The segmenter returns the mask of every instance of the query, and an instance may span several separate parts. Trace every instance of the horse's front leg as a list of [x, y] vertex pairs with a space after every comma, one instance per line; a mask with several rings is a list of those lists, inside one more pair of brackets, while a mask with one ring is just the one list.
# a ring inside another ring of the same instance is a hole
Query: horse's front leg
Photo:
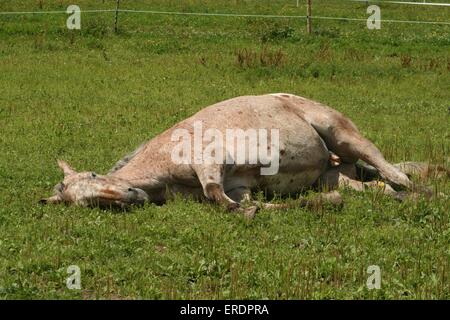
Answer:
[[240, 206], [239, 202], [233, 200], [227, 196], [224, 190], [224, 185], [225, 165], [219, 164], [209, 164], [207, 165], [193, 165], [193, 168], [196, 173], [199, 180], [202, 186], [205, 197], [209, 200], [224, 206], [230, 211], [236, 211]]

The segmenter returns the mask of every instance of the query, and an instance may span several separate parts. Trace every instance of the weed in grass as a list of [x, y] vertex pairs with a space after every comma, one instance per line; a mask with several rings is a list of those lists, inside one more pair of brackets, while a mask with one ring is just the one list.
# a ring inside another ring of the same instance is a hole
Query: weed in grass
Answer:
[[413, 59], [412, 58], [410, 55], [401, 55], [400, 59], [401, 63], [401, 66], [404, 68], [410, 68], [412, 64]]
[[262, 43], [272, 42], [278, 40], [283, 40], [288, 39], [293, 37], [295, 31], [292, 27], [288, 26], [283, 26], [285, 27], [276, 27], [263, 33], [263, 34], [261, 38]]
[[235, 53], [237, 65], [242, 69], [260, 67], [271, 67], [276, 68], [281, 66], [285, 63], [286, 59], [286, 55], [281, 49], [273, 50], [263, 47], [261, 51], [257, 52], [253, 50], [245, 48], [243, 49], [238, 49]]

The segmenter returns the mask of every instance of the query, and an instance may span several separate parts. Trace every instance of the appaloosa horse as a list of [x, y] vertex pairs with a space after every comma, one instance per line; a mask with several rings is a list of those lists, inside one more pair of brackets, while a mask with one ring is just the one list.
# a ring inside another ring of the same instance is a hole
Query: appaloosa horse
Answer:
[[[379, 188], [380, 183], [357, 181], [355, 164], [360, 159], [374, 167], [386, 184], [381, 189], [387, 194], [396, 196], [398, 189], [412, 190], [413, 184], [400, 168], [388, 163], [375, 145], [361, 135], [355, 125], [341, 113], [322, 104], [292, 94], [273, 94], [269, 95], [238, 97], [209, 106], [150, 140], [135, 151], [117, 163], [107, 175], [98, 175], [92, 172], [78, 173], [62, 160], [58, 162], [65, 175], [63, 182], [55, 186], [55, 195], [41, 202], [48, 203], [71, 203], [82, 206], [118, 206], [123, 207], [148, 201], [162, 203], [174, 192], [200, 199], [207, 199], [224, 205], [233, 211], [241, 211], [252, 217], [257, 209], [253, 205], [244, 209], [240, 204], [246, 201], [250, 202], [252, 191], [262, 190], [269, 194], [294, 194], [315, 186], [326, 186], [331, 189], [344, 185], [360, 190], [366, 188]], [[329, 193], [322, 193], [317, 200], [340, 205], [340, 195], [336, 191]], [[225, 143], [216, 143], [232, 131], [244, 134], [244, 139], [232, 135], [232, 141], [237, 149], [228, 148], [229, 140]], [[252, 140], [251, 132], [264, 133], [270, 132], [274, 134], [261, 140]], [[244, 150], [244, 161], [236, 161], [237, 153]], [[256, 148], [259, 158], [247, 150], [250, 145]], [[265, 208], [280, 208], [284, 205], [264, 204]], [[209, 142], [206, 146], [198, 145], [198, 133], [202, 142]], [[264, 174], [263, 169], [270, 171], [268, 167], [276, 168], [272, 172]], [[305, 200], [300, 203], [306, 205], [312, 204]], [[201, 157], [209, 152], [209, 158]], [[211, 142], [216, 142], [212, 151]], [[199, 124], [203, 132], [197, 131]], [[180, 146], [180, 139], [186, 143]], [[173, 155], [181, 156], [181, 161]]]

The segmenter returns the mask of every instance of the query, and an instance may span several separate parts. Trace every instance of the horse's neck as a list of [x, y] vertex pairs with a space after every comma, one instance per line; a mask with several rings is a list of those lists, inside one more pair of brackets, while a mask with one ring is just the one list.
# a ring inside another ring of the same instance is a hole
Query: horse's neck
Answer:
[[161, 169], [154, 165], [155, 161], [151, 158], [153, 154], [146, 152], [145, 145], [141, 145], [139, 148], [119, 161], [107, 175], [127, 180], [133, 187], [137, 187], [145, 189], [157, 188], [162, 186], [163, 182], [158, 179], [162, 174]]

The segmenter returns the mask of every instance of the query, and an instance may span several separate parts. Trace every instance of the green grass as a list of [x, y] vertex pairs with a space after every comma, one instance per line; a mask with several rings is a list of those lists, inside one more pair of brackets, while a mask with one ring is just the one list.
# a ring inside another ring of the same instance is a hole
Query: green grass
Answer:
[[[325, 103], [348, 115], [368, 138], [375, 142], [390, 161], [413, 160], [448, 164], [450, 140], [448, 107], [450, 100], [450, 26], [382, 24], [382, 30], [368, 31], [364, 22], [314, 20], [314, 35], [305, 34], [305, 21], [301, 19], [271, 19], [173, 16], [120, 13], [118, 34], [113, 33], [113, 13], [87, 13], [82, 15], [82, 30], [71, 32], [65, 29], [66, 15], [0, 16], [0, 297], [9, 299], [26, 298], [87, 298], [300, 299], [340, 298], [389, 299], [450, 299], [450, 224], [449, 201], [445, 199], [399, 203], [369, 192], [364, 194], [342, 190], [346, 206], [340, 211], [313, 212], [302, 209], [260, 212], [253, 221], [230, 215], [215, 206], [177, 199], [162, 207], [150, 205], [125, 213], [60, 206], [39, 206], [37, 200], [51, 193], [52, 187], [63, 178], [56, 165], [56, 159], [65, 159], [77, 169], [105, 172], [123, 155], [170, 126], [212, 103], [238, 95], [283, 92], [299, 94]], [[122, 7], [173, 11], [284, 14], [304, 15], [305, 7], [295, 8], [295, 1], [148, 1], [122, 1]], [[450, 9], [383, 5], [382, 19], [449, 21]], [[314, 15], [366, 18], [364, 4], [320, 0], [314, 2]], [[40, 10], [39, 1], [1, 1], [0, 11]], [[82, 291], [68, 290], [65, 285], [69, 265], [81, 266]], [[379, 265], [382, 273], [381, 290], [368, 290], [366, 269], [369, 265]], [[115, 1], [78, 0], [81, 9], [114, 8]], [[42, 10], [64, 10], [72, 1], [42, 0]], [[239, 64], [238, 55], [244, 51], [266, 58], [264, 64], [258, 59]], [[446, 179], [427, 182], [435, 188], [448, 194], [450, 183]], [[267, 58], [277, 53], [282, 57], [278, 62]]]

